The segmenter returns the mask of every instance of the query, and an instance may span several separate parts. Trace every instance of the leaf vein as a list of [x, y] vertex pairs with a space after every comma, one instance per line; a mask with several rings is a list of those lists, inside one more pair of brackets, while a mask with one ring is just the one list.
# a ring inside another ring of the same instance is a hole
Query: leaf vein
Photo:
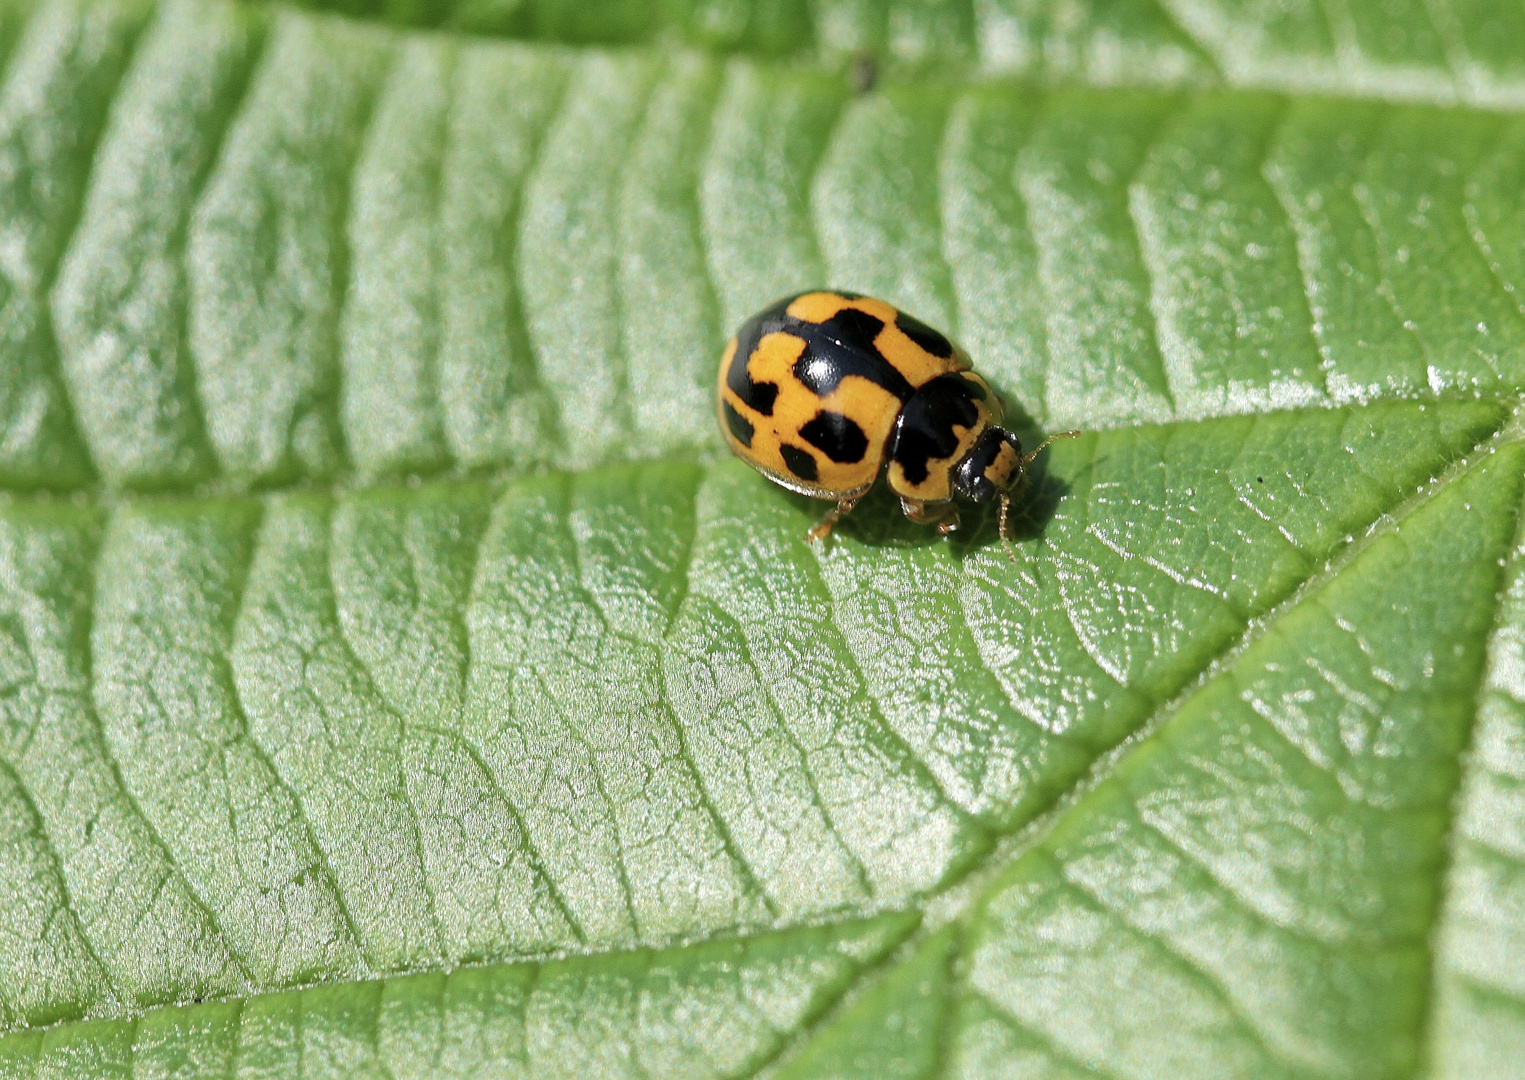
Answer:
[[776, 728], [797, 755], [810, 790], [812, 804], [820, 814], [826, 827], [843, 852], [856, 882], [865, 897], [873, 897], [874, 891], [866, 867], [861, 858], [841, 834], [823, 797], [812, 765], [810, 752], [799, 742], [771, 688], [771, 684], [753, 654], [750, 641], [739, 621], [718, 605], [712, 605], [712, 615], [731, 627], [740, 646], [742, 657], [754, 675], [757, 685], [773, 716]]
[[[410, 722], [381, 692], [370, 666], [363, 660], [350, 638], [350, 633], [337, 611], [337, 578], [333, 561], [334, 541], [332, 534], [333, 522], [330, 514], [329, 534], [325, 539], [325, 585], [328, 591], [324, 615], [331, 618], [334, 629], [332, 639], [342, 651], [347, 662], [363, 681], [363, 693], [396, 724], [399, 735], [409, 730]], [[430, 863], [424, 848], [421, 820], [406, 775], [406, 768], [401, 750], [397, 747], [396, 762], [399, 783], [397, 789], [400, 804], [408, 815], [410, 844], [418, 861], [418, 880], [427, 902], [436, 950], [440, 956], [444, 955], [444, 928], [439, 916], [435, 882], [431, 880]]]
[[[220, 656], [217, 663], [218, 677], [224, 681], [233, 712], [240, 727], [241, 738], [268, 774], [271, 781], [287, 798], [301, 824], [303, 836], [319, 871], [323, 875], [341, 918], [359, 957], [364, 961], [364, 947], [342, 888], [322, 846], [317, 840], [302, 800], [285, 780], [259, 740], [254, 737], [230, 656]], [[249, 558], [236, 568], [232, 585], [233, 601], [229, 606], [231, 613], [228, 636], [232, 640], [245, 615], [249, 581], [265, 503], [259, 502], [260, 517], [250, 522], [249, 529], [255, 541], [249, 545]]]
[[105, 985], [108, 997], [120, 999], [122, 995], [109, 969], [99, 955], [74, 905], [70, 889], [62, 868], [62, 860], [47, 829], [45, 820], [38, 809], [36, 801], [20, 773], [10, 761], [0, 760], [0, 766], [8, 775], [35, 825], [34, 834], [43, 845], [51, 876], [63, 899], [63, 908], [73, 924], [90, 960]]

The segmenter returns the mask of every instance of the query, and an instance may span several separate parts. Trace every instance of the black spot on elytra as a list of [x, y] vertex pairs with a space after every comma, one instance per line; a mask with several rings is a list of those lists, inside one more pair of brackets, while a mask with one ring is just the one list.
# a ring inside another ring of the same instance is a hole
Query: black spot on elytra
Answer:
[[959, 438], [954, 426], [971, 429], [980, 417], [975, 396], [984, 397], [977, 385], [954, 373], [934, 379], [925, 384], [902, 409], [890, 438], [889, 453], [891, 460], [900, 464], [908, 481], [915, 486], [928, 478], [930, 461], [949, 458], [958, 448]]
[[852, 349], [872, 351], [875, 347], [874, 342], [884, 326], [883, 321], [868, 313], [852, 307], [844, 307], [823, 322], [817, 323], [802, 322], [802, 326], [819, 326], [819, 336]]
[[723, 410], [728, 428], [739, 443], [746, 447], [750, 447], [754, 432], [754, 427], [747, 419], [739, 414], [729, 402], [723, 402]]
[[818, 471], [816, 462], [812, 455], [806, 451], [788, 444], [782, 444], [779, 449], [786, 465], [795, 476], [805, 481], [815, 481], [818, 477]]
[[885, 325], [880, 319], [856, 309], [846, 308], [820, 324], [798, 322], [788, 330], [806, 340], [806, 348], [793, 367], [793, 373], [811, 392], [823, 397], [835, 391], [843, 379], [850, 375], [861, 377], [885, 389], [904, 402], [916, 392], [906, 379], [876, 348], [875, 339]]
[[783, 314], [792, 297], [777, 302], [746, 321], [737, 333], [737, 344], [727, 375], [727, 385], [742, 402], [763, 416], [771, 416], [779, 390], [776, 384], [768, 382], [754, 383], [748, 369], [750, 359], [757, 349], [761, 340], [766, 334], [784, 329], [790, 320]]
[[819, 397], [832, 392], [846, 375], [857, 374], [880, 382], [879, 366], [883, 364], [873, 341], [884, 325], [881, 320], [855, 309], [844, 309], [825, 322], [817, 324], [800, 322], [798, 331], [808, 345], [792, 369], [797, 379]]
[[752, 380], [748, 368], [748, 362], [765, 332], [762, 328], [762, 321], [766, 312], [745, 323], [737, 335], [737, 345], [727, 375], [727, 385], [743, 403], [763, 416], [770, 416], [779, 391], [777, 384], [767, 382], [757, 383]]
[[769, 382], [753, 383], [748, 379], [745, 393], [737, 392], [743, 402], [751, 407], [761, 415], [766, 416], [771, 416], [779, 391], [778, 385]]
[[897, 311], [896, 326], [917, 345], [932, 355], [944, 359], [951, 357], [954, 351], [951, 343], [942, 334], [906, 313]]
[[[854, 308], [846, 308], [819, 324], [790, 317], [785, 310], [797, 297], [792, 296], [776, 302], [746, 321], [737, 333], [737, 345], [726, 379], [728, 387], [748, 406], [761, 415], [771, 416], [780, 388], [772, 382], [754, 382], [747, 365], [765, 335], [782, 331], [802, 340], [806, 344], [792, 371], [802, 384], [820, 397], [831, 393], [847, 375], [856, 375], [884, 388], [903, 402], [916, 392], [903, 375], [879, 353], [873, 342], [884, 326], [880, 319]], [[837, 293], [848, 299], [857, 299], [856, 293]]]
[[834, 462], [842, 464], [861, 462], [868, 448], [868, 439], [862, 428], [855, 422], [842, 414], [824, 410], [800, 428], [800, 435]]

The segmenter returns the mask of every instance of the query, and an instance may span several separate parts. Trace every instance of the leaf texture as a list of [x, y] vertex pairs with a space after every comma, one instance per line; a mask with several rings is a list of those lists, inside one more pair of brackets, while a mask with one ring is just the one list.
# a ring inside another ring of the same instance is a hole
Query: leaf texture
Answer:
[[1519, 49], [1525, 18], [1516, 5], [1483, 0], [1354, 0], [1338, 3], [1297, 0], [1271, 4], [1247, 0], [880, 0], [679, 0], [657, 5], [638, 0], [606, 0], [574, 4], [564, 0], [308, 0], [306, 5], [390, 24], [451, 27], [489, 35], [553, 42], [622, 44], [676, 40], [708, 51], [817, 57], [830, 63], [873, 56], [893, 69], [940, 67], [1103, 85], [1199, 85], [1220, 82], [1242, 87], [1518, 107], [1525, 82], [1525, 60]]
[[[831, 280], [851, 280], [956, 331], [1040, 424], [1097, 427], [1452, 391], [1506, 392], [1520, 383], [1519, 219], [1509, 200], [1519, 131], [1508, 116], [1210, 92], [1184, 96], [902, 85], [856, 99], [836, 79], [683, 53], [584, 54], [396, 35], [341, 23], [216, 5], [146, 10], [61, 3], [42, 6], [16, 42], [0, 131], [16, 166], [3, 183], [22, 245], [13, 278], [0, 471], [11, 485], [187, 490], [210, 481], [236, 489], [482, 470], [507, 476], [551, 464], [582, 467], [716, 445], [706, 409], [713, 352], [759, 299]], [[68, 129], [69, 139], [37, 141], [36, 124]]]
[[[1386, 18], [1354, 2], [1278, 15], [1223, 1], [653, 9], [611, 3], [594, 12], [620, 41], [700, 24], [712, 49], [866, 51], [954, 66], [858, 94], [827, 64], [400, 32], [380, 23], [442, 24], [554, 41], [585, 41], [595, 15], [546, 6], [392, 9], [366, 21], [201, 0], [54, 0], [6, 11], [0, 72], [0, 1075], [1513, 1076], [1525, 1044], [1517, 397], [1525, 377], [1518, 187], [1522, 127], [1507, 107], [1520, 66], [1491, 30], [1509, 12], [1452, 0]], [[1007, 396], [1022, 434], [1080, 428], [1085, 437], [1054, 445], [1023, 507], [1009, 558], [979, 512], [938, 543], [870, 499], [827, 548], [800, 541], [816, 512], [735, 462], [717, 460], [710, 388], [728, 330], [764, 301], [821, 282], [868, 290], [949, 328]], [[1117, 57], [1148, 56], [1158, 84], [1118, 90]]]

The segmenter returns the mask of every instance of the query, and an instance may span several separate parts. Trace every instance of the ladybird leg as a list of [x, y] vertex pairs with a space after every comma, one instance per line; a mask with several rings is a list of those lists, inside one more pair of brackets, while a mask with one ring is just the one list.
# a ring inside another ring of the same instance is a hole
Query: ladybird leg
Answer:
[[958, 512], [951, 500], [933, 502], [901, 496], [902, 513], [910, 520], [920, 524], [938, 524], [939, 531], [945, 535], [957, 529], [959, 524]]
[[831, 533], [837, 522], [854, 508], [860, 500], [860, 497], [838, 501], [836, 506], [825, 515], [822, 520], [807, 533], [807, 540], [812, 542], [826, 539]]
[[1005, 547], [1010, 562], [1017, 563], [1014, 544], [1008, 532], [1008, 522], [1011, 499], [1010, 494], [1002, 493], [999, 498], [998, 527], [998, 534]]

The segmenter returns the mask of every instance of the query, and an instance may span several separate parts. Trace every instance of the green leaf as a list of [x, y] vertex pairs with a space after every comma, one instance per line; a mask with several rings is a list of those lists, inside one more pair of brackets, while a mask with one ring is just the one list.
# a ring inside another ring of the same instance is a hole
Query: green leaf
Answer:
[[[390, 5], [358, 20], [210, 0], [51, 0], [0, 14], [0, 1077], [230, 1075], [1511, 1077], [1525, 1057], [1525, 691], [1522, 669], [1525, 330], [1519, 51], [1509, 12], [1465, 0], [1423, 5], [1186, 3]], [[1021, 436], [1078, 428], [1042, 456], [1008, 552], [977, 508], [950, 542], [928, 535], [879, 492], [818, 547], [801, 539], [821, 510], [718, 453], [712, 378], [726, 332], [768, 299], [823, 282], [873, 292], [952, 332], [1006, 396]], [[855, 93], [838, 61], [859, 49], [886, 61], [881, 87]], [[567, 48], [594, 37], [641, 48]]]
[[[1525, 452], [1512, 444], [1472, 468], [1367, 546], [1341, 572], [1309, 592], [1185, 703], [992, 887], [976, 920], [966, 993], [983, 1023], [965, 1030], [959, 1046], [978, 1062], [1006, 1039], [1054, 1044], [1111, 1072], [1141, 1058], [1184, 1072], [1209, 1059], [1243, 1075], [1412, 1074], [1427, 997], [1427, 937], [1435, 917], [1457, 756], [1467, 740], [1499, 571], [1496, 560], [1514, 537]], [[1126, 994], [1138, 1006], [1103, 1016], [1086, 1004], [1109, 992]], [[1399, 608], [1381, 584], [1399, 577], [1411, 583]]]

